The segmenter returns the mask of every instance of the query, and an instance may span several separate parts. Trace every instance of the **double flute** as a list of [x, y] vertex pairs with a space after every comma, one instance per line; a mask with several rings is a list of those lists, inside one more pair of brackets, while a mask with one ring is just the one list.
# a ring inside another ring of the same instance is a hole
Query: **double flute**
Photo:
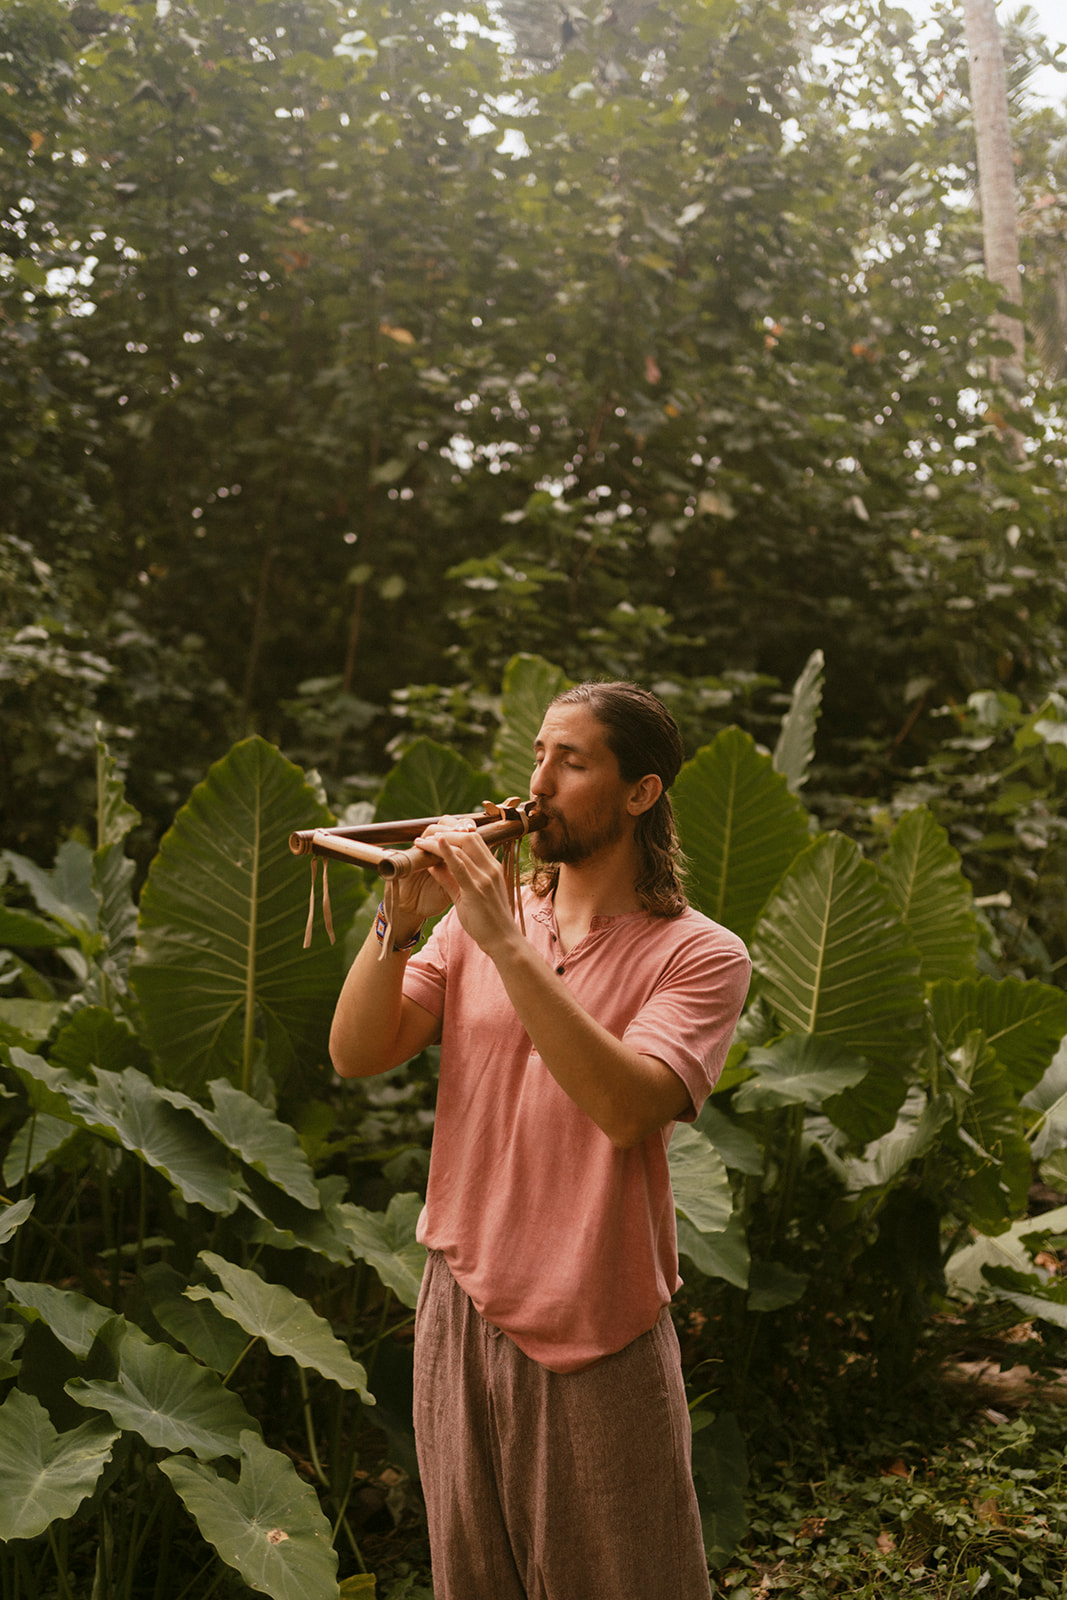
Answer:
[[[297, 855], [307, 854], [375, 868], [380, 876], [387, 880], [426, 870], [435, 863], [437, 858], [415, 848], [405, 850], [388, 847], [414, 841], [429, 826], [445, 819], [439, 816], [293, 832], [289, 839], [290, 850]], [[460, 823], [472, 822], [489, 846], [517, 839], [544, 826], [547, 819], [537, 812], [536, 802], [510, 799], [500, 804], [485, 800], [482, 812], [462, 814], [453, 819]]]

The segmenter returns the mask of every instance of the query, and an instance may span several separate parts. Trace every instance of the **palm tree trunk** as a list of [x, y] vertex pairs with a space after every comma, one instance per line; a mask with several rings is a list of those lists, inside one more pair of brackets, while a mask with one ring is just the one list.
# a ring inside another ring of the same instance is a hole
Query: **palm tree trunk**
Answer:
[[[1020, 307], [1022, 290], [1019, 268], [1018, 232], [1013, 159], [1002, 43], [993, 0], [962, 0], [970, 71], [970, 91], [975, 128], [986, 276], [1002, 289], [1005, 301]], [[999, 310], [992, 322], [997, 331], [1012, 346], [1013, 358], [993, 362], [990, 379], [1006, 381], [1014, 389], [1021, 385], [1024, 367], [1024, 327], [1021, 317]]]

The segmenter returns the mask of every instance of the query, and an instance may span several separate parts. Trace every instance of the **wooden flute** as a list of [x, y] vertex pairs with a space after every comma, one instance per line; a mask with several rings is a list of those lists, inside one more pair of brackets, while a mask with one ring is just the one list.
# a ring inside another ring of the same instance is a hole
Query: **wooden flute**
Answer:
[[[428, 869], [438, 858], [417, 849], [399, 850], [388, 846], [413, 841], [429, 826], [446, 819], [434, 817], [292, 832], [288, 845], [294, 854], [307, 854], [374, 868], [384, 880]], [[547, 819], [536, 811], [536, 802], [511, 799], [499, 805], [490, 801], [483, 802], [483, 812], [462, 814], [450, 819], [462, 823], [473, 822], [485, 842], [491, 846], [519, 838], [542, 827]]]

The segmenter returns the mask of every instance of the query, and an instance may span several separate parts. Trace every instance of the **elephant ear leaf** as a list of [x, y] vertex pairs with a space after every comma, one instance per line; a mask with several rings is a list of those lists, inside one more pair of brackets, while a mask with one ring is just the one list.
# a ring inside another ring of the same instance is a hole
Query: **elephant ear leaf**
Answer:
[[369, 1262], [385, 1285], [393, 1291], [402, 1303], [414, 1309], [418, 1301], [426, 1260], [426, 1248], [416, 1240], [416, 1227], [423, 1203], [418, 1193], [404, 1193], [392, 1196], [386, 1214], [374, 1213], [356, 1205], [346, 1204], [339, 1209], [338, 1221], [353, 1255]]
[[727, 1229], [733, 1210], [733, 1198], [725, 1164], [721, 1156], [704, 1134], [685, 1124], [678, 1124], [674, 1129], [669, 1149], [670, 1174], [676, 1209], [702, 1234], [719, 1234]]
[[893, 832], [879, 871], [901, 912], [921, 959], [921, 975], [924, 982], [961, 978], [973, 972], [978, 944], [977, 922], [973, 908], [973, 892], [961, 869], [960, 858], [949, 842], [947, 834], [926, 808], [918, 808], [904, 816]]
[[379, 795], [374, 818], [379, 822], [475, 811], [490, 794], [491, 782], [486, 775], [478, 773], [460, 754], [427, 738], [421, 738], [409, 747], [387, 778]]
[[842, 1050], [835, 1044], [811, 1035], [790, 1033], [769, 1047], [754, 1047], [745, 1056], [745, 1066], [753, 1069], [753, 1075], [740, 1085], [734, 1096], [733, 1105], [737, 1112], [764, 1111], [794, 1105], [822, 1106], [827, 1100], [860, 1083], [870, 1070], [869, 1061]]
[[1067, 1032], [1067, 994], [1062, 990], [1035, 980], [983, 977], [958, 982], [940, 981], [930, 989], [931, 1012], [938, 1037], [949, 1052], [960, 1047], [973, 1029], [980, 1029], [1005, 1070], [1014, 1093], [1019, 1097], [1034, 1089], [1044, 1075]]
[[760, 991], [786, 1027], [795, 1032], [817, 1034], [867, 1059], [897, 1059], [903, 1044], [913, 1050], [918, 1046], [922, 1007], [917, 955], [898, 912], [872, 866], [853, 843], [840, 834], [828, 834], [815, 841], [786, 874], [760, 920], [752, 946]]
[[[253, 738], [237, 744], [196, 789], [163, 840], [141, 897], [139, 943], [130, 972], [147, 1031], [169, 1085], [196, 1093], [212, 1078], [225, 1077], [249, 1092], [262, 1051], [275, 1078], [283, 1078], [290, 1067], [324, 1057], [328, 1029], [342, 974], [340, 949], [319, 933], [308, 952], [300, 951], [308, 900], [308, 863], [293, 856], [287, 843], [291, 832], [328, 825], [331, 819], [298, 769], [263, 739]], [[334, 926], [342, 933], [363, 897], [362, 876], [342, 869], [331, 880]]]
[[824, 673], [824, 656], [820, 649], [812, 653], [794, 687], [790, 707], [784, 718], [773, 756], [774, 769], [785, 776], [791, 793], [796, 793], [807, 780], [814, 751], [815, 731], [821, 704]]
[[332, 1332], [326, 1320], [313, 1311], [310, 1305], [283, 1285], [267, 1283], [250, 1269], [243, 1268], [209, 1251], [201, 1251], [200, 1258], [223, 1283], [221, 1292], [196, 1284], [185, 1291], [190, 1300], [210, 1300], [222, 1314], [240, 1325], [252, 1338], [262, 1338], [275, 1355], [292, 1357], [302, 1368], [316, 1370], [345, 1389], [357, 1391], [364, 1404], [375, 1404], [366, 1387], [366, 1370], [351, 1357], [346, 1346]]
[[6, 1243], [33, 1211], [35, 1203], [35, 1197], [31, 1196], [13, 1203], [4, 1212], [0, 1213], [0, 1244]]
[[533, 761], [533, 747], [549, 702], [569, 686], [569, 681], [560, 669], [539, 657], [521, 653], [511, 659], [504, 672], [502, 703], [503, 720], [494, 747], [493, 758], [501, 790], [501, 798], [513, 795], [523, 798], [528, 794]]
[[175, 1455], [160, 1463], [207, 1541], [215, 1547], [223, 1561], [238, 1571], [251, 1589], [279, 1600], [305, 1600], [314, 1595], [327, 1600], [338, 1595], [336, 1551], [332, 1547], [330, 1526], [320, 1509], [314, 1488], [300, 1480], [290, 1459], [265, 1445], [252, 1431], [241, 1435], [240, 1476], [236, 1483], [220, 1475], [209, 1465]]
[[118, 1375], [115, 1380], [75, 1377], [68, 1381], [65, 1391], [82, 1407], [107, 1412], [118, 1428], [138, 1433], [150, 1446], [174, 1451], [191, 1450], [200, 1460], [237, 1455], [242, 1430], [259, 1430], [238, 1396], [225, 1388], [217, 1374], [168, 1344], [152, 1342], [133, 1326], [117, 1337]]
[[816, 840], [794, 863], [777, 888], [760, 919], [751, 948], [759, 993], [788, 1031], [814, 1035], [872, 1063], [863, 1081], [826, 1102], [827, 1114], [853, 1137], [863, 1141], [879, 1137], [894, 1125], [921, 1042], [923, 992], [919, 977], [919, 956], [897, 909], [875, 868], [846, 837], [831, 833]]
[[1024, 1208], [1032, 1174], [1031, 1154], [1016, 1096], [997, 1056], [980, 1029], [972, 1030], [951, 1056], [959, 1081], [968, 1088], [958, 1135], [969, 1159], [964, 1198], [968, 1220], [985, 1234], [1003, 1233]]
[[33, 1539], [46, 1530], [53, 1521], [70, 1519], [94, 1489], [120, 1432], [98, 1419], [70, 1431], [58, 1434], [39, 1399], [15, 1388], [0, 1408], [0, 1541]]
[[725, 730], [683, 767], [671, 793], [681, 840], [689, 862], [689, 894], [699, 910], [747, 940], [765, 901], [786, 869], [810, 841], [806, 812], [768, 756], [760, 753], [749, 735], [735, 727]]

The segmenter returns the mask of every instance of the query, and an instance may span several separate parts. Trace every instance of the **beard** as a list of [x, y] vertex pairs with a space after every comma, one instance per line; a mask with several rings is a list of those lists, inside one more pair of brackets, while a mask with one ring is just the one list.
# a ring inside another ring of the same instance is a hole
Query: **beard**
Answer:
[[623, 834], [623, 818], [620, 812], [598, 818], [585, 826], [570, 827], [560, 813], [549, 810], [542, 805], [540, 809], [551, 821], [551, 837], [547, 829], [536, 831], [529, 836], [530, 854], [537, 863], [548, 866], [577, 865], [590, 859], [601, 850], [615, 844]]

